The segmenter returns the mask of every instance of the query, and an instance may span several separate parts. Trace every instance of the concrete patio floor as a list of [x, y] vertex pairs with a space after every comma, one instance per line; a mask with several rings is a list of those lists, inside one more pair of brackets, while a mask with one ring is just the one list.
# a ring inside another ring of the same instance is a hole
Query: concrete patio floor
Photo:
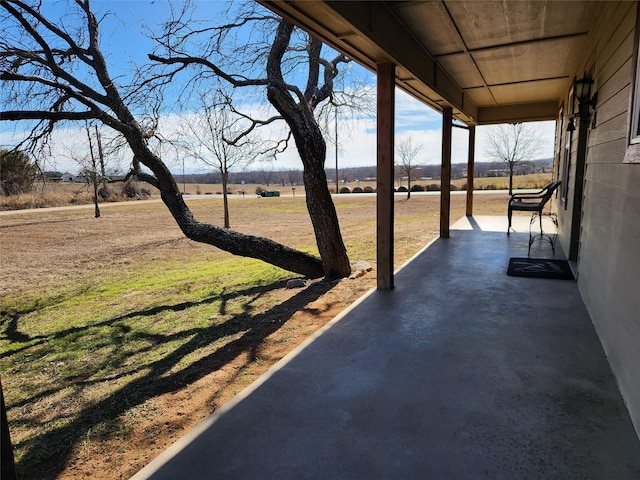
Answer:
[[[517, 233], [506, 236], [506, 218], [476, 217], [462, 220], [452, 227], [450, 239], [438, 239], [397, 272], [394, 291], [372, 291], [201, 425], [132, 478], [137, 479], [431, 479], [640, 479], [640, 445], [600, 344], [574, 281], [522, 278], [505, 275], [510, 256], [527, 256], [528, 217], [515, 217]], [[535, 243], [531, 256], [552, 257], [549, 244]]]

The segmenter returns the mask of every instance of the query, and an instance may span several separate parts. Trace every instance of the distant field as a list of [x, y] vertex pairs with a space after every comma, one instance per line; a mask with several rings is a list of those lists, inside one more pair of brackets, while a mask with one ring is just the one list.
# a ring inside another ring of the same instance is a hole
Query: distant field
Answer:
[[[285, 289], [285, 280], [297, 276], [255, 260], [240, 258], [185, 238], [161, 202], [147, 201], [110, 204], [96, 220], [91, 207], [0, 213], [0, 370], [20, 478], [27, 480], [106, 478], [127, 478], [241, 390], [375, 284], [375, 196], [341, 195], [334, 198], [350, 260], [369, 262], [374, 270], [358, 279], [338, 282], [315, 282], [305, 289]], [[317, 252], [303, 195], [266, 199], [233, 196], [230, 203], [232, 229], [269, 238], [313, 253]], [[439, 197], [416, 194], [410, 200], [398, 195], [395, 200], [395, 245], [396, 269], [439, 233]], [[198, 219], [218, 224], [222, 221], [221, 199], [213, 195], [186, 200]], [[478, 195], [473, 205], [477, 214], [505, 214], [507, 195]], [[464, 215], [465, 196], [452, 196], [452, 222]]]
[[[276, 190], [287, 196], [304, 194], [304, 185], [298, 185], [294, 186], [278, 184], [249, 184], [243, 185], [233, 184], [228, 187], [231, 194], [239, 195], [243, 192], [247, 195], [255, 195], [257, 189]], [[551, 181], [551, 173], [514, 176], [514, 187], [518, 189], [531, 188], [541, 188]], [[188, 194], [221, 195], [222, 189], [220, 184], [179, 184], [180, 189]], [[474, 188], [481, 189], [499, 190], [508, 188], [508, 177], [491, 177], [487, 178], [475, 178], [474, 183]], [[342, 182], [339, 188], [346, 187], [352, 190], [356, 187], [376, 187], [375, 181]], [[420, 185], [426, 188], [430, 184], [439, 184], [440, 180], [414, 180], [411, 185]], [[467, 178], [454, 180], [450, 182], [459, 189], [466, 188]], [[406, 186], [406, 182], [395, 181], [394, 187]], [[335, 184], [329, 184], [330, 191], [335, 192]]]
[[[519, 175], [514, 177], [514, 188], [519, 189], [541, 189], [553, 180], [551, 173], [536, 173], [538, 174]], [[509, 177], [485, 177], [483, 178], [476, 178], [474, 181], [474, 188], [480, 190], [491, 189], [501, 190], [508, 189]], [[462, 179], [453, 181], [451, 182], [459, 188], [466, 184], [466, 179]]]
[[[0, 211], [41, 207], [86, 204], [93, 202], [93, 189], [91, 185], [76, 183], [48, 183], [36, 185], [32, 193], [8, 197], [0, 195]], [[260, 184], [230, 184], [227, 189], [232, 196], [255, 196], [258, 189], [270, 191], [279, 191], [281, 196], [300, 196], [305, 194], [304, 185]], [[207, 184], [179, 183], [180, 192], [190, 195], [199, 195], [215, 197], [222, 197], [222, 184]], [[551, 173], [523, 175], [514, 177], [514, 189], [539, 189], [551, 181]], [[480, 190], [503, 190], [508, 188], [508, 177], [491, 177], [474, 179], [474, 188]], [[153, 187], [144, 183], [137, 183], [137, 189], [141, 192], [138, 198], [151, 198], [158, 195], [158, 191]], [[340, 185], [351, 190], [357, 187], [376, 187], [375, 182], [348, 182]], [[124, 201], [129, 199], [119, 194], [122, 190], [122, 184], [116, 183], [109, 186], [117, 194], [110, 201]], [[439, 180], [428, 181], [413, 181], [411, 185], [420, 185], [426, 189], [429, 185], [439, 185]], [[466, 189], [466, 179], [459, 179], [451, 181], [457, 190]], [[406, 186], [406, 182], [396, 181], [394, 187]], [[335, 193], [335, 183], [328, 186]]]

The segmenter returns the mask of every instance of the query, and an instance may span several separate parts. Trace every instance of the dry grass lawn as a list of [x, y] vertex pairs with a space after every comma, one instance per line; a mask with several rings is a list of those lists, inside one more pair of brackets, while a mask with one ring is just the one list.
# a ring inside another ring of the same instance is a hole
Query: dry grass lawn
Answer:
[[[103, 206], [101, 218], [94, 218], [92, 207], [12, 213], [0, 215], [1, 305], [0, 368], [20, 478], [33, 479], [128, 478], [176, 440], [235, 395], [329, 320], [375, 285], [375, 197], [362, 195], [339, 195], [335, 201], [350, 259], [370, 262], [374, 270], [357, 279], [330, 283], [314, 282], [304, 289], [284, 289], [284, 281], [295, 276], [252, 260], [237, 259], [214, 248], [186, 240], [163, 205], [157, 201], [120, 203]], [[294, 247], [316, 252], [303, 196], [260, 199], [249, 195], [231, 200], [231, 228], [242, 232], [265, 236]], [[415, 195], [409, 200], [397, 194], [395, 202], [395, 248], [396, 268], [439, 234], [439, 196]], [[221, 198], [204, 197], [188, 201], [198, 219], [217, 224], [222, 222]], [[504, 215], [507, 195], [475, 195], [475, 213]], [[464, 215], [465, 195], [452, 195], [452, 222]]]

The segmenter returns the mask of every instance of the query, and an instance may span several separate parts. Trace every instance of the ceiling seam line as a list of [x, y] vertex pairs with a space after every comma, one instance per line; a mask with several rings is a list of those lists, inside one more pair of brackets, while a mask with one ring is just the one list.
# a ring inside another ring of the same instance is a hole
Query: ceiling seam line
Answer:
[[527, 40], [523, 41], [489, 46], [470, 49], [465, 45], [465, 49], [458, 51], [439, 54], [431, 54], [435, 58], [439, 58], [458, 55], [468, 53], [468, 54], [481, 53], [497, 49], [510, 48], [508, 47], [531, 45], [559, 40], [563, 40], [572, 38], [576, 38], [588, 35], [588, 32], [579, 32], [581, 33], [559, 36], [549, 37], [533, 40]]
[[441, 3], [455, 30], [458, 36], [460, 41], [464, 48], [465, 52], [475, 67], [477, 72], [485, 86], [495, 106], [499, 105], [498, 104], [486, 80], [469, 49], [461, 33], [459, 28], [445, 2], [445, 0], [441, 0]]

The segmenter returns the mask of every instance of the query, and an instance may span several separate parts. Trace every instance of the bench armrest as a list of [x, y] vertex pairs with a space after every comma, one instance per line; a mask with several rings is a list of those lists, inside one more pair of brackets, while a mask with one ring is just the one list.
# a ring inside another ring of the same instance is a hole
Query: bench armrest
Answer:
[[541, 193], [537, 193], [535, 194], [513, 194], [510, 199], [510, 201], [516, 200], [527, 199], [540, 199], [544, 198], [545, 193], [539, 194]]
[[562, 183], [559, 181], [554, 181], [540, 190], [536, 192], [515, 194], [512, 194], [511, 198], [534, 198], [543, 197], [548, 194], [552, 194], [555, 189]]

